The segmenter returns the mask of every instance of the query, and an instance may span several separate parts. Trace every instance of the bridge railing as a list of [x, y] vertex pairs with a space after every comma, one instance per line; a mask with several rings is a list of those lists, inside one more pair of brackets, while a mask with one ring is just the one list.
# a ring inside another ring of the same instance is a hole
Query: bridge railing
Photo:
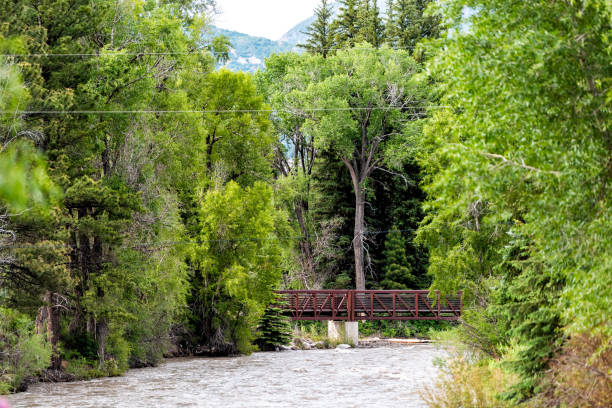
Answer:
[[292, 320], [344, 320], [348, 321], [367, 320], [458, 320], [462, 312], [462, 291], [457, 292], [457, 296], [441, 296], [439, 291], [432, 292], [425, 290], [287, 290], [279, 292], [279, 305]]

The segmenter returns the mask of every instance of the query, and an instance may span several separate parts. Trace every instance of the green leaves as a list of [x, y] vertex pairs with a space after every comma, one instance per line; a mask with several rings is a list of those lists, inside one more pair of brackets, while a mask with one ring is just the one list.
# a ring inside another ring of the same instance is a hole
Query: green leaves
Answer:
[[425, 139], [419, 151], [420, 162], [428, 174], [425, 187], [430, 197], [426, 205], [429, 214], [418, 235], [430, 247], [434, 287], [467, 285], [467, 301], [490, 308], [485, 311], [507, 326], [507, 333], [497, 341], [502, 343], [511, 337], [520, 339], [514, 367], [524, 378], [522, 393], [529, 393], [562, 339], [561, 325], [570, 333], [593, 333], [609, 335], [610, 298], [602, 295], [609, 292], [611, 243], [610, 212], [612, 195], [609, 166], [611, 117], [604, 89], [612, 75], [610, 60], [610, 10], [603, 1], [581, 2], [535, 2], [449, 0], [435, 3], [435, 10], [441, 14], [450, 30], [446, 38], [428, 44], [434, 56], [429, 65], [432, 80], [438, 81], [442, 104], [451, 108], [437, 110], [425, 128]]
[[[272, 299], [274, 290], [280, 281], [280, 248], [275, 233], [275, 211], [272, 190], [261, 182], [254, 183], [252, 187], [243, 188], [231, 181], [221, 189], [208, 191], [203, 198], [200, 211], [200, 233], [198, 238], [201, 242], [194, 251], [191, 257], [196, 273], [201, 275], [201, 286], [194, 288], [199, 291], [196, 302], [202, 304], [203, 315], [196, 316], [203, 331], [203, 341], [208, 343], [210, 347], [229, 347], [235, 351], [250, 352], [250, 342], [255, 334], [251, 332], [264, 309]], [[213, 335], [218, 329], [226, 335], [225, 345], [214, 344], [220, 340]]]

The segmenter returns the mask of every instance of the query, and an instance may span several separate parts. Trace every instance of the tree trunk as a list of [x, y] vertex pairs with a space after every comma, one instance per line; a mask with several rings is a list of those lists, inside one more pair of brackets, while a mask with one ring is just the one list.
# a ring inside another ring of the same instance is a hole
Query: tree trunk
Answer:
[[305, 287], [309, 288], [308, 281], [314, 277], [314, 257], [308, 229], [305, 217], [306, 207], [305, 203], [300, 199], [296, 205], [295, 210], [296, 216], [301, 234], [301, 238], [299, 243], [302, 262], [304, 281]]
[[355, 191], [356, 204], [355, 205], [355, 220], [353, 244], [355, 263], [355, 281], [357, 290], [365, 290], [364, 252], [365, 224], [365, 193], [360, 185]]
[[109, 333], [109, 329], [104, 319], [96, 324], [96, 337], [98, 344], [98, 355], [100, 366], [104, 368], [105, 358], [105, 352], [106, 340]]
[[55, 306], [57, 299], [57, 295], [46, 290], [43, 300], [44, 300], [45, 305], [40, 308], [36, 321], [36, 334], [42, 335], [46, 337], [47, 341], [52, 347], [51, 369], [60, 369], [61, 365], [61, 358], [57, 346], [59, 339], [60, 324], [59, 321], [59, 309]]
[[362, 184], [367, 174], [360, 174], [357, 163], [346, 158], [343, 158], [343, 161], [350, 173], [353, 185], [356, 200], [355, 205], [355, 217], [354, 236], [352, 244], [353, 245], [355, 262], [355, 282], [357, 290], [365, 290], [364, 250], [365, 228], [365, 191]]

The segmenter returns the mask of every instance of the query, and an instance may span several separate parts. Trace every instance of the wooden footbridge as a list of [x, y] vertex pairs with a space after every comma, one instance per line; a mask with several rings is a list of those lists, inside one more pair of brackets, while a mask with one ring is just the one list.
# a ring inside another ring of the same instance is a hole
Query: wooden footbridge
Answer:
[[462, 309], [462, 291], [457, 292], [457, 296], [441, 296], [440, 291], [414, 290], [286, 290], [278, 292], [280, 300], [279, 305], [292, 320], [337, 321], [384, 320], [445, 320], [450, 321], [457, 320], [461, 317]]

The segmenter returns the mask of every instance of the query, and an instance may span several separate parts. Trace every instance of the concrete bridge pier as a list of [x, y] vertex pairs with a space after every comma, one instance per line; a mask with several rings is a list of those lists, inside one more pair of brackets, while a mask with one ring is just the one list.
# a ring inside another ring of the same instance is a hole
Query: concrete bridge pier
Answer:
[[340, 341], [340, 342], [352, 345], [357, 346], [358, 342], [358, 322], [344, 321], [331, 321], [331, 319], [328, 323], [328, 338], [333, 341]]

